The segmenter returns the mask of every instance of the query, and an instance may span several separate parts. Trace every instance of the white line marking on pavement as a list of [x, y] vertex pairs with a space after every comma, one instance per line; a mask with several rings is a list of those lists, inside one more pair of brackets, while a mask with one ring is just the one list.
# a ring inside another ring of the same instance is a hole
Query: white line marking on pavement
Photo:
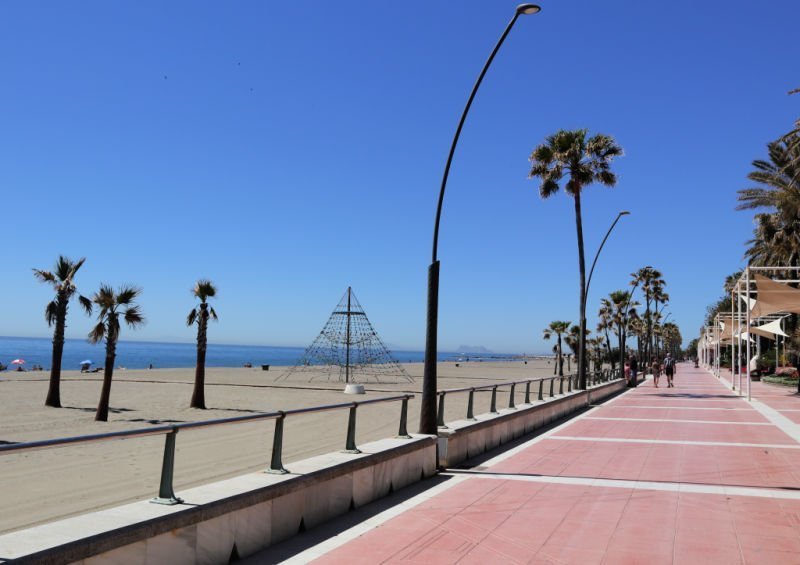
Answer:
[[588, 478], [578, 477], [566, 477], [539, 475], [494, 474], [484, 471], [442, 472], [443, 475], [461, 476], [465, 474], [475, 477], [497, 480], [508, 480], [528, 482], [623, 488], [638, 490], [656, 490], [674, 492], [685, 492], [760, 497], [800, 500], [800, 492], [758, 487], [736, 487], [706, 484], [680, 483], [667, 482]]
[[735, 411], [751, 411], [753, 408], [738, 408], [716, 407], [702, 407], [680, 406], [657, 406], [635, 405], [624, 405], [622, 404], [614, 408], [625, 408], [648, 409], [676, 409], [683, 410], [681, 409], [694, 410], [712, 410]]
[[800, 445], [796, 444], [768, 444], [746, 443], [727, 442], [697, 441], [667, 440], [614, 438], [602, 437], [588, 437], [566, 436], [560, 435], [546, 438], [550, 440], [560, 440], [579, 441], [602, 442], [633, 443], [652, 444], [693, 445], [716, 446], [747, 447], [793, 449], [800, 449]]
[[603, 417], [588, 417], [585, 419], [596, 420], [623, 421], [654, 422], [681, 423], [717, 424], [726, 425], [749, 425], [772, 426], [773, 424], [769, 422], [740, 422], [718, 421], [700, 420], [678, 419], [667, 419], [645, 418], [625, 418]]

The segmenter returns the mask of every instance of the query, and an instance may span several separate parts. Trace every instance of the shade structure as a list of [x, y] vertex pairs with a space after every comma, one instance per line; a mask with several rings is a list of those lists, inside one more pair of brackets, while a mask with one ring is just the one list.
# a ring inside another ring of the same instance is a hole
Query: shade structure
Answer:
[[11, 364], [20, 365], [25, 364], [25, 360], [20, 358], [18, 358], [11, 361]]
[[775, 340], [777, 336], [788, 337], [788, 335], [781, 329], [781, 318], [756, 327], [751, 327], [750, 330], [754, 335], [758, 335], [768, 339]]
[[774, 281], [760, 274], [754, 274], [753, 279], [756, 285], [757, 297], [754, 304], [751, 304], [750, 312], [752, 317], [760, 317], [779, 312], [784, 312], [800, 314], [800, 289], [793, 288], [785, 284]]

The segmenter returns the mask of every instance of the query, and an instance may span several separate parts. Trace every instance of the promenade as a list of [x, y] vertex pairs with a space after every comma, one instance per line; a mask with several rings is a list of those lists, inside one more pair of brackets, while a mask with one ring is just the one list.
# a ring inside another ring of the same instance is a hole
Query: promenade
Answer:
[[[800, 399], [780, 388], [754, 383], [752, 404], [731, 391], [727, 385], [704, 370], [680, 364], [673, 389], [662, 378], [658, 389], [649, 381], [537, 437], [470, 468], [445, 470], [432, 487], [370, 516], [364, 522], [312, 543], [302, 541], [311, 531], [288, 542], [298, 548], [288, 562], [329, 564], [418, 563], [609, 563], [675, 564], [694, 563], [800, 563], [800, 425]], [[248, 560], [248, 564], [288, 557], [286, 543]]]

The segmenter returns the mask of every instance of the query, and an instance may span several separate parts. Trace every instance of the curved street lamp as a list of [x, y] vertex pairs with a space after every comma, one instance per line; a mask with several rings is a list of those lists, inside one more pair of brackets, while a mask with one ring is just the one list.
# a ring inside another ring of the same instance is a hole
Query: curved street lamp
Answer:
[[[624, 210], [619, 212], [617, 216], [607, 232], [598, 249], [594, 258], [587, 280], [583, 297], [583, 310], [581, 313], [581, 317], [579, 341], [579, 359], [584, 359], [586, 358], [585, 352], [586, 340], [586, 309], [589, 287], [592, 278], [593, 272], [600, 254], [606, 242], [612, 231], [622, 216], [630, 215], [630, 211]], [[582, 389], [586, 389], [586, 383], [585, 366], [579, 361], [579, 366], [583, 367], [582, 372], [579, 376], [578, 388]]]
[[538, 5], [525, 3], [517, 6], [513, 17], [505, 29], [483, 67], [474, 85], [462, 114], [452, 141], [442, 178], [436, 214], [433, 238], [432, 261], [428, 271], [428, 290], [425, 356], [419, 432], [422, 434], [437, 435], [436, 405], [437, 385], [437, 349], [439, 276], [438, 239], [440, 220], [446, 185], [452, 160], [463, 125], [477, 91], [496, 54], [519, 16], [539, 13], [541, 9]]

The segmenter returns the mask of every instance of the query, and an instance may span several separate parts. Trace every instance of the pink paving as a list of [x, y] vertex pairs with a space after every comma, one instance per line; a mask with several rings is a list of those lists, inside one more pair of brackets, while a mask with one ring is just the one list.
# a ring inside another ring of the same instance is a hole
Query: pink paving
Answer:
[[[453, 485], [326, 554], [314, 563], [425, 563], [490, 563], [671, 564], [800, 563], [800, 481], [800, 444], [703, 370], [680, 364], [675, 388], [654, 389], [650, 381], [508, 455], [467, 475], [454, 473]], [[724, 492], [722, 486], [747, 487], [746, 491]], [[613, 479], [615, 487], [594, 479]], [[698, 446], [699, 441], [716, 443]]]

